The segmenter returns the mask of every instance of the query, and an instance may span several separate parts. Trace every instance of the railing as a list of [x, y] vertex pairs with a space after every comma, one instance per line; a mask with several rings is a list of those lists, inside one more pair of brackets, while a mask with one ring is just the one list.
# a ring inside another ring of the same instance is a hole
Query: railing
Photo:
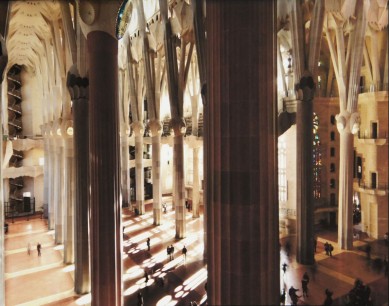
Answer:
[[279, 214], [285, 217], [295, 217], [296, 215], [296, 209], [284, 208], [280, 208], [279, 210]]
[[28, 217], [35, 214], [35, 198], [30, 198], [30, 202], [29, 203], [25, 203], [24, 201], [17, 202], [13, 201], [8, 202], [4, 202], [4, 208], [5, 218], [12, 218], [12, 223], [14, 222], [14, 218], [27, 216]]
[[385, 132], [377, 133], [376, 137], [372, 137], [374, 136], [372, 132], [370, 132], [366, 131], [361, 133], [361, 131], [359, 131], [358, 134], [358, 138], [361, 139], [388, 139], [388, 135], [387, 132]]
[[170, 118], [164, 118], [162, 126], [163, 124], [162, 136], [170, 136], [171, 134], [170, 122]]
[[359, 182], [358, 185], [360, 188], [367, 189], [387, 190], [388, 190], [389, 185], [387, 183], [375, 184], [363, 182]]
[[19, 89], [15, 89], [15, 88], [11, 90], [8, 90], [8, 94], [13, 96], [19, 99], [23, 99], [21, 97], [21, 90]]
[[8, 74], [7, 78], [9, 78], [7, 79], [17, 83], [21, 84], [21, 81], [20, 74]]

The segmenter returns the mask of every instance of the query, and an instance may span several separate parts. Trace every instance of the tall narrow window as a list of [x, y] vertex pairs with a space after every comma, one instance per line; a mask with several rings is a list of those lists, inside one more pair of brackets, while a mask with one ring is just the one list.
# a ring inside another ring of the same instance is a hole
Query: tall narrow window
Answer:
[[377, 188], [377, 174], [376, 172], [372, 172], [371, 175], [371, 188], [373, 189]]
[[372, 122], [371, 125], [371, 138], [376, 139], [378, 138], [378, 123], [376, 122]]
[[332, 147], [330, 149], [330, 156], [333, 157], [335, 156], [335, 149], [336, 148]]
[[279, 201], [282, 202], [286, 202], [287, 200], [287, 188], [286, 167], [286, 144], [285, 140], [281, 139], [279, 139], [278, 144], [278, 170], [279, 192]]
[[330, 121], [332, 125], [335, 125], [336, 122], [335, 115], [331, 115], [330, 117]]
[[330, 138], [332, 142], [333, 141], [335, 140], [335, 133], [333, 130], [330, 134]]
[[316, 113], [313, 113], [313, 194], [315, 199], [319, 199], [321, 196], [321, 168], [322, 164], [321, 155], [320, 140], [318, 132], [319, 124], [319, 119]]
[[330, 182], [330, 188], [335, 188], [335, 179], [331, 179]]

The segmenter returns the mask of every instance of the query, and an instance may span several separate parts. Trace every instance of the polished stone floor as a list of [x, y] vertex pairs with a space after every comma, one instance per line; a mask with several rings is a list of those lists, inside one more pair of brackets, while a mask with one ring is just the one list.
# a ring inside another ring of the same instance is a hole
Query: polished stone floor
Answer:
[[[164, 199], [168, 204], [168, 211], [163, 216], [163, 224], [155, 227], [152, 222], [151, 204], [146, 204], [146, 214], [138, 216], [127, 210], [123, 211], [124, 240], [123, 265], [124, 305], [137, 305], [137, 295], [140, 291], [144, 298], [144, 305], [189, 305], [192, 300], [199, 304], [205, 301], [206, 264], [203, 260], [203, 218], [193, 219], [191, 213], [187, 211], [187, 238], [180, 240], [175, 240], [174, 212], [168, 199]], [[90, 300], [90, 295], [78, 296], [73, 292], [73, 265], [64, 265], [62, 260], [63, 246], [54, 244], [53, 231], [47, 231], [47, 221], [37, 218], [27, 220], [23, 219], [17, 220], [13, 223], [9, 222], [9, 230], [5, 240], [5, 272], [6, 305], [88, 305]], [[316, 264], [312, 266], [304, 266], [297, 263], [295, 257], [293, 236], [280, 240], [283, 246], [288, 238], [293, 250], [288, 258], [282, 246], [280, 269], [283, 262], [288, 265], [286, 272], [280, 271], [281, 288], [289, 289], [291, 285], [300, 289], [297, 293], [301, 295], [301, 281], [303, 273], [307, 271], [310, 277], [308, 297], [300, 297], [298, 305], [323, 305], [325, 297], [324, 290], [327, 288], [333, 292], [334, 305], [344, 305], [346, 294], [352, 289], [355, 279], [358, 278], [370, 286], [373, 305], [388, 305], [388, 279], [382, 271], [377, 271], [373, 262], [375, 258], [382, 258], [388, 255], [388, 247], [381, 241], [372, 240], [367, 237], [354, 241], [354, 251], [340, 251], [335, 242], [337, 232], [329, 231], [318, 232], [318, 244], [315, 256]], [[333, 257], [325, 255], [323, 243], [327, 241], [334, 245]], [[368, 242], [372, 247], [372, 259], [368, 261], [364, 248]], [[174, 246], [174, 258], [170, 259], [167, 254], [167, 248], [170, 244]], [[42, 245], [42, 257], [37, 255], [36, 245], [39, 241]], [[181, 253], [184, 246], [188, 249], [186, 261]], [[32, 245], [30, 255], [27, 251], [28, 242]], [[150, 251], [148, 251], [146, 241], [150, 237]], [[291, 300], [287, 295], [286, 304], [290, 306]], [[146, 284], [145, 271], [149, 278]]]

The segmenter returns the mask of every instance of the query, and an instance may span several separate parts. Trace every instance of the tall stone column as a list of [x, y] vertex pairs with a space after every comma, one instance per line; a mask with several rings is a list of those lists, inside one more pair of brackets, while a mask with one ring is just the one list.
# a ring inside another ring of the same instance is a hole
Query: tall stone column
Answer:
[[[73, 112], [74, 135], [73, 139], [74, 143], [75, 194], [75, 283], [75, 291], [79, 294], [84, 294], [90, 292], [91, 283], [90, 276], [90, 263], [89, 240], [89, 233], [90, 229], [89, 225], [90, 215], [89, 192], [90, 183], [89, 182], [89, 126], [88, 101], [85, 96], [72, 95], [73, 105], [72, 114]], [[80, 83], [77, 88], [82, 85]]]
[[79, 53], [77, 62], [78, 68], [74, 65], [70, 69], [67, 76], [67, 85], [72, 101], [73, 136], [74, 172], [74, 256], [75, 270], [74, 274], [75, 292], [78, 294], [85, 294], [90, 292], [91, 288], [90, 265], [89, 235], [90, 229], [90, 213], [89, 190], [90, 185], [89, 180], [89, 112], [88, 114], [89, 80], [86, 78], [81, 78], [77, 69], [85, 70], [86, 62], [82, 55], [86, 56], [86, 42], [81, 32], [77, 34], [78, 42], [78, 51]]
[[49, 132], [50, 136], [49, 137], [49, 166], [50, 164], [49, 173], [49, 182], [48, 186], [49, 190], [48, 194], [49, 196], [48, 211], [48, 229], [50, 230], [54, 230], [55, 224], [55, 205], [54, 194], [55, 186], [54, 182], [55, 166], [55, 140], [53, 136], [53, 125], [54, 124], [50, 123]]
[[43, 197], [43, 204], [48, 206], [46, 208], [48, 213], [49, 195], [49, 184], [50, 166], [49, 149], [50, 151], [49, 142], [49, 132], [48, 124], [45, 124], [41, 126], [44, 144], [44, 176]]
[[199, 169], [199, 146], [198, 148], [197, 146], [193, 148], [193, 179], [192, 200], [192, 217], [195, 218], [199, 218], [200, 214], [199, 211], [200, 193], [199, 195], [200, 190]]
[[129, 169], [130, 171], [129, 164], [129, 144], [127, 131], [124, 129], [122, 129], [121, 138], [121, 142], [120, 140], [121, 146], [121, 187], [122, 201], [123, 207], [128, 207], [130, 202], [131, 202], [130, 197], [130, 188]]
[[64, 214], [64, 264], [70, 264], [74, 262], [74, 193], [74, 161], [73, 130], [72, 121], [67, 120], [63, 123], [62, 127], [64, 158], [64, 180], [63, 184], [64, 188], [63, 192]]
[[144, 177], [143, 154], [143, 136], [144, 128], [141, 122], [137, 121], [132, 124], [135, 136], [135, 172], [136, 178], [135, 176], [136, 190], [136, 206], [139, 211], [139, 214], [145, 214], [144, 191]]
[[161, 145], [161, 136], [162, 126], [159, 120], [153, 120], [149, 122], [152, 138], [152, 173], [153, 195], [153, 225], [161, 225], [161, 215], [162, 199], [161, 176], [161, 151], [160, 153]]
[[207, 103], [204, 107], [208, 115], [204, 124], [208, 127], [205, 141], [208, 145], [205, 154], [209, 160], [207, 172], [207, 223], [208, 303], [212, 305], [275, 305], [279, 303], [280, 286], [279, 273], [279, 238], [277, 180], [276, 79], [276, 1], [218, 1], [212, 0], [207, 2], [207, 63], [213, 69], [207, 70], [208, 90]]
[[179, 119], [171, 119], [171, 126], [174, 132], [173, 153], [173, 201], [175, 208], [176, 234], [176, 238], [186, 238], [186, 220], [185, 197], [184, 167], [184, 137], [186, 128], [185, 123], [183, 118]]
[[313, 193], [313, 186], [312, 182], [313, 172], [313, 111], [314, 85], [313, 78], [309, 75], [302, 77], [299, 84], [300, 88], [299, 92], [301, 100], [297, 100], [296, 125], [296, 155], [297, 197], [296, 206], [297, 216], [296, 220], [297, 224], [297, 261], [302, 264], [309, 265], [314, 264], [314, 216]]
[[[0, 172], [0, 224], [0, 250], [2, 250], [0, 253], [0, 304], [5, 305], [5, 277], [4, 279], [5, 271], [5, 261], [4, 242], [4, 208], [3, 210], [4, 204], [4, 194], [3, 190], [4, 182], [2, 172]], [[2, 51], [0, 57], [0, 105], [2, 105], [2, 93], [3, 88], [2, 84], [4, 75], [4, 70], [7, 64], [8, 60], [7, 50], [5, 41], [2, 35], [0, 33], [0, 47]], [[0, 157], [0, 169], [3, 169], [3, 148], [4, 140], [0, 144], [0, 152], [2, 153]]]
[[200, 95], [196, 94], [191, 96], [192, 114], [192, 128], [193, 134], [196, 138], [195, 142], [195, 146], [193, 149], [193, 178], [192, 201], [192, 217], [197, 218], [200, 216], [199, 211], [200, 193], [199, 195], [200, 190], [199, 169], [199, 149], [197, 135], [198, 137], [198, 104], [199, 96]]
[[[122, 252], [120, 186], [120, 151], [118, 105], [118, 66], [117, 62], [118, 48], [118, 41], [106, 31], [97, 30], [89, 32], [87, 40], [89, 59], [90, 92], [89, 115], [89, 128], [90, 172], [91, 220], [91, 247], [92, 305], [122, 305], [122, 263], [121, 256]], [[101, 2], [100, 12], [106, 8], [105, 3]]]
[[63, 159], [63, 141], [60, 129], [60, 122], [57, 122], [54, 126], [54, 131], [56, 134], [54, 138], [55, 147], [54, 150], [54, 193], [55, 229], [55, 244], [63, 244], [63, 234], [64, 218], [63, 211], [64, 209], [62, 200], [63, 176], [63, 166], [64, 168]]
[[353, 153], [354, 134], [358, 133], [360, 118], [358, 112], [351, 114], [346, 111], [336, 116], [337, 126], [340, 136], [339, 168], [339, 203], [343, 203], [339, 206], [338, 215], [338, 244], [343, 249], [349, 250], [353, 248], [353, 187], [353, 163], [351, 162], [354, 158]]

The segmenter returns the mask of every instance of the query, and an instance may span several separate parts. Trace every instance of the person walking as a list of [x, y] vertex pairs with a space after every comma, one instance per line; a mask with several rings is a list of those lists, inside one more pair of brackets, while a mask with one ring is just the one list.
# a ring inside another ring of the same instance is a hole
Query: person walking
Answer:
[[147, 242], [148, 251], [150, 251], [150, 238], [148, 237], [146, 242]]
[[288, 241], [286, 241], [285, 246], [285, 251], [288, 258], [291, 250], [291, 243]]
[[170, 246], [167, 246], [167, 256], [169, 257], [169, 261], [171, 261], [171, 250]]
[[326, 306], [331, 306], [333, 302], [332, 298], [333, 292], [331, 292], [328, 288], [324, 290], [326, 291], [325, 292], [326, 298], [323, 305]]
[[286, 297], [286, 293], [284, 288], [283, 291], [280, 297], [280, 301], [281, 305], [285, 305]]
[[327, 256], [329, 256], [329, 246], [330, 246], [328, 242], [325, 242], [324, 247], [325, 251]]
[[138, 301], [138, 306], [143, 306], [143, 296], [141, 292], [139, 291], [137, 295]]
[[171, 256], [171, 260], [175, 259], [174, 258], [174, 247], [172, 244], [170, 247]]
[[296, 289], [292, 286], [291, 286], [288, 292], [290, 297], [292, 301], [292, 305], [297, 305], [298, 301], [298, 298], [301, 297], [296, 294], [296, 292], [300, 290], [298, 289]]
[[301, 282], [302, 284], [303, 297], [308, 297], [308, 280], [304, 278], [303, 278]]
[[285, 262], [284, 264], [283, 262], [282, 269], [285, 275], [286, 271], [286, 270], [288, 266]]
[[332, 244], [329, 244], [329, 256], [332, 257], [332, 252], [334, 249]]
[[38, 256], [41, 256], [41, 245], [38, 241], [37, 248]]
[[186, 263], [186, 259], [187, 249], [185, 246], [185, 244], [182, 250], [183, 257], [184, 263]]
[[148, 273], [145, 271], [144, 272], [145, 282], [147, 286], [147, 283], [149, 279]]

